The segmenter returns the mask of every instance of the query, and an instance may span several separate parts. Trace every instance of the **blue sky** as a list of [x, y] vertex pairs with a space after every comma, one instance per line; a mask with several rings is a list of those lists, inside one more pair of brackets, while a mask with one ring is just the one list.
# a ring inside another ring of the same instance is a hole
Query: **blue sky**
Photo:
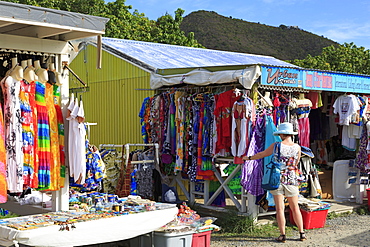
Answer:
[[132, 5], [133, 9], [137, 9], [140, 13], [144, 13], [149, 19], [155, 20], [166, 13], [170, 13], [173, 17], [176, 9], [181, 8], [185, 10], [184, 17], [192, 12], [200, 10], [214, 11], [221, 15], [225, 16], [268, 25], [277, 27], [282, 24], [288, 26], [297, 26], [302, 29], [318, 35], [326, 37], [341, 44], [353, 42], [357, 45], [370, 49], [370, 0], [358, 0], [354, 1], [342, 0], [235, 0], [231, 1], [223, 0], [126, 0], [126, 5]]

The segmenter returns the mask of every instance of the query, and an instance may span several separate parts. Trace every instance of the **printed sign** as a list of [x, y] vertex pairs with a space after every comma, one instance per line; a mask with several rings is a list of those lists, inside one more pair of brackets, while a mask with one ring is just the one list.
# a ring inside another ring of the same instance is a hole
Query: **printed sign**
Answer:
[[309, 90], [330, 91], [342, 92], [359, 93], [363, 93], [367, 94], [370, 93], [370, 76], [349, 74], [330, 72], [326, 72], [311, 70], [306, 70], [278, 67], [272, 67], [262, 66], [261, 84], [264, 85], [298, 87]]
[[302, 81], [301, 71], [296, 69], [287, 68], [269, 67], [264, 67], [263, 65], [262, 69], [261, 82], [262, 85], [282, 86], [297, 87], [301, 87], [300, 83], [297, 81]]

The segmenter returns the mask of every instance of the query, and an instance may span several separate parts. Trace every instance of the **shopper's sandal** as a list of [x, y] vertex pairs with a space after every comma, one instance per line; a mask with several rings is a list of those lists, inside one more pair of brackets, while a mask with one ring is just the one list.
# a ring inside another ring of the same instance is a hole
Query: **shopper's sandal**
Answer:
[[282, 234], [277, 238], [275, 239], [278, 243], [279, 242], [285, 243], [286, 241], [286, 236]]
[[300, 241], [304, 241], [308, 239], [307, 238], [305, 234], [305, 232], [300, 232]]

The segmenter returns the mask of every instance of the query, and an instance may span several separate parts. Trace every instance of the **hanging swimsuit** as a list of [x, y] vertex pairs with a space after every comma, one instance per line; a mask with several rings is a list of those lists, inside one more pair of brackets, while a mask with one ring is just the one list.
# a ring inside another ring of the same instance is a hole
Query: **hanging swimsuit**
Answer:
[[298, 107], [296, 110], [297, 115], [298, 119], [306, 117], [308, 117], [309, 112], [310, 114], [310, 109], [312, 109], [308, 106], [304, 106], [306, 107]]
[[243, 110], [239, 113], [238, 111], [234, 111], [234, 118], [237, 119], [241, 119], [245, 118], [245, 111]]

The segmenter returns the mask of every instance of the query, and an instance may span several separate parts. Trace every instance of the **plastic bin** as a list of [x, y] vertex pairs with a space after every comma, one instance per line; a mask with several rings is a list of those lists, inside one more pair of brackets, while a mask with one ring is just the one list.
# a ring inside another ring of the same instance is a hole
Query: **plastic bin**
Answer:
[[198, 233], [194, 233], [193, 236], [192, 243], [191, 247], [210, 247], [211, 239], [211, 230], [207, 231], [206, 231]]
[[370, 188], [368, 188], [366, 189], [367, 193], [368, 207], [369, 212], [370, 210]]
[[140, 247], [145, 247], [152, 246], [152, 238], [153, 240], [151, 233], [146, 233], [148, 234], [145, 234], [132, 238], [128, 240], [129, 242], [129, 246]]
[[[303, 228], [305, 229], [309, 229], [322, 228], [325, 226], [327, 214], [329, 209], [310, 211], [306, 211], [302, 209], [300, 209], [300, 210], [302, 214], [303, 224]], [[289, 208], [289, 219], [291, 223], [291, 224], [296, 225], [293, 218], [293, 214]]]
[[192, 245], [193, 232], [170, 233], [164, 232], [154, 232], [154, 246], [157, 247], [191, 247]]

